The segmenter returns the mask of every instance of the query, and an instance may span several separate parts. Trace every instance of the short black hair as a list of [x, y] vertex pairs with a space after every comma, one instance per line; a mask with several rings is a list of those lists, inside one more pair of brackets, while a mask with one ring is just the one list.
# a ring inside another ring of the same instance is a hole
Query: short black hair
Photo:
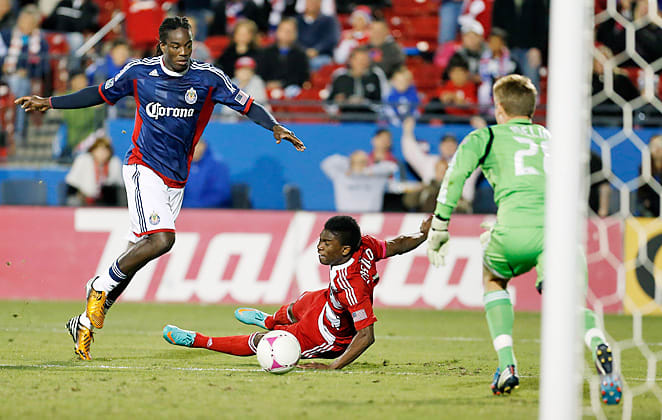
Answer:
[[[168, 35], [170, 31], [175, 30], [181, 28], [191, 31], [191, 26], [187, 18], [179, 16], [175, 16], [173, 17], [169, 17], [163, 20], [163, 21], [159, 28], [159, 41], [165, 43], [167, 40]], [[163, 55], [159, 44], [157, 47], [157, 55]]]
[[361, 239], [361, 233], [360, 228], [355, 219], [350, 216], [343, 215], [341, 216], [334, 216], [327, 220], [324, 226], [324, 229], [330, 232], [335, 236], [337, 236], [341, 245], [351, 246], [351, 252], [354, 253], [360, 247]]
[[375, 137], [380, 135], [383, 133], [387, 133], [390, 135], [392, 135], [389, 129], [382, 127], [380, 127], [374, 132], [373, 137]]
[[440, 143], [442, 143], [446, 141], [452, 141], [456, 143], [457, 144], [458, 142], [457, 137], [452, 133], [446, 133], [442, 135], [440, 139]]

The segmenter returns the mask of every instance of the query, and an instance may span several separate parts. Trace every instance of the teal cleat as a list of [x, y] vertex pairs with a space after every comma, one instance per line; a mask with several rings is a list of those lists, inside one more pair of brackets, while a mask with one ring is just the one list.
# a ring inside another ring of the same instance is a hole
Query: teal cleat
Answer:
[[234, 313], [236, 319], [245, 324], [254, 325], [258, 326], [265, 329], [268, 329], [265, 324], [265, 320], [270, 315], [266, 313], [256, 309], [250, 308], [237, 308]]
[[166, 325], [163, 330], [163, 338], [171, 344], [189, 347], [193, 345], [196, 333], [192, 331], [183, 330], [175, 326], [171, 325]]
[[622, 397], [622, 386], [619, 374], [614, 370], [614, 362], [611, 350], [607, 344], [603, 343], [597, 347], [595, 355], [595, 362], [597, 371], [600, 378], [600, 397], [603, 402], [608, 405], [615, 405], [619, 403]]
[[498, 367], [494, 375], [493, 381], [490, 387], [494, 395], [510, 394], [513, 389], [519, 388], [519, 379], [517, 371], [515, 365], [508, 365], [502, 373]]

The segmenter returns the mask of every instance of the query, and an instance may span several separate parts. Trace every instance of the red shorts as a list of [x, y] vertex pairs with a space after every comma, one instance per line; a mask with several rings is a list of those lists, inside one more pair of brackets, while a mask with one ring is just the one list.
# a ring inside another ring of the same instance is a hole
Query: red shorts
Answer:
[[301, 346], [302, 359], [319, 358], [334, 359], [343, 353], [351, 341], [353, 337], [340, 337], [334, 336], [328, 328], [323, 324], [322, 319], [324, 315], [324, 307], [328, 298], [328, 289], [309, 292], [304, 292], [293, 305], [292, 311], [298, 322], [288, 325], [275, 325], [274, 330], [286, 330], [296, 336]]

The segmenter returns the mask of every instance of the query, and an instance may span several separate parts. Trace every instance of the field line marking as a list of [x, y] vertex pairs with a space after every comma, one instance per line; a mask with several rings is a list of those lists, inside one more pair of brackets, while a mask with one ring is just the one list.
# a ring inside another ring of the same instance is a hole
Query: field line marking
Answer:
[[[61, 368], [77, 370], [90, 369], [119, 370], [168, 370], [200, 372], [262, 372], [262, 369], [226, 368], [207, 368], [185, 367], [153, 366], [132, 366], [110, 365], [84, 365], [76, 366], [53, 364], [0, 364], [0, 368], [40, 368], [44, 369], [53, 368]], [[380, 371], [387, 375], [420, 376], [426, 376], [433, 375], [437, 372], [424, 373], [420, 372], [400, 372]], [[342, 370], [341, 374], [363, 375], [362, 374], [374, 375], [376, 371], [346, 371]], [[629, 378], [625, 377], [629, 381], [646, 382], [648, 378], [641, 378], [637, 377]], [[322, 371], [313, 371], [305, 369], [295, 369], [294, 372], [320, 373]], [[520, 378], [533, 378], [538, 377], [533, 375], [520, 375]], [[662, 377], [657, 377], [654, 382], [662, 382]]]

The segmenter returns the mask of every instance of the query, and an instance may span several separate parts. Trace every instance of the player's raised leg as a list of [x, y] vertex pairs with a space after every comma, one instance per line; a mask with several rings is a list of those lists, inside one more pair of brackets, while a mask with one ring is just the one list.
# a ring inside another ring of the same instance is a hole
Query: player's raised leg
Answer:
[[310, 308], [315, 307], [314, 300], [326, 299], [325, 293], [325, 289], [311, 292], [303, 292], [296, 301], [282, 306], [272, 315], [266, 313], [257, 309], [249, 308], [239, 308], [233, 313], [236, 319], [245, 324], [254, 325], [271, 330], [278, 325], [290, 325], [295, 323], [302, 319]]
[[170, 344], [194, 348], [203, 348], [232, 355], [241, 356], [250, 356], [255, 354], [257, 349], [257, 345], [264, 334], [256, 332], [250, 335], [231, 336], [219, 337], [210, 337], [197, 332], [184, 330], [172, 325], [166, 325], [163, 330], [163, 338]]

